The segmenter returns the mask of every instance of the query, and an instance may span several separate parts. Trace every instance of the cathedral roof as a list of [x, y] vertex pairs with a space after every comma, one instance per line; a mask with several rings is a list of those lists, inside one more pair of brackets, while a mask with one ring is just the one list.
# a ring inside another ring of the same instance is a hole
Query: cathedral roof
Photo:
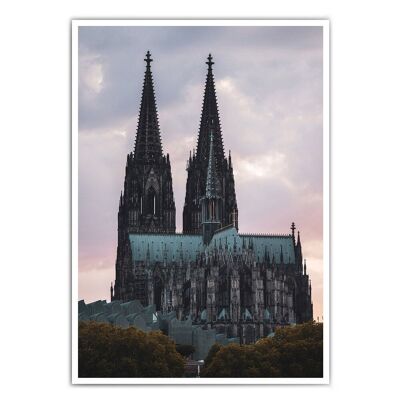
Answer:
[[264, 261], [267, 254], [271, 260], [274, 258], [278, 264], [282, 256], [284, 264], [294, 263], [295, 259], [295, 252], [291, 235], [261, 235], [239, 234], [234, 226], [230, 226], [219, 230], [214, 235], [208, 246], [204, 245], [202, 235], [178, 234], [155, 234], [147, 233], [129, 235], [134, 262], [144, 261], [148, 260], [150, 263], [157, 262], [163, 262], [165, 258], [167, 263], [183, 261], [184, 262], [192, 262], [196, 261], [197, 255], [204, 251], [221, 247], [226, 248], [230, 251], [235, 251], [239, 254], [251, 246], [259, 262]]
[[253, 245], [253, 250], [260, 261], [264, 259], [266, 252], [272, 260], [273, 256], [278, 263], [280, 262], [281, 252], [283, 256], [283, 262], [286, 264], [295, 262], [295, 251], [292, 238], [290, 235], [240, 235], [246, 246]]
[[151, 262], [163, 262], [164, 260], [168, 263], [181, 261], [181, 259], [186, 262], [189, 261], [195, 261], [198, 253], [203, 249], [203, 242], [202, 235], [172, 234], [152, 234], [131, 234], [129, 235], [134, 262], [141, 261], [146, 261], [146, 257]]
[[236, 252], [241, 253], [245, 247], [246, 248], [252, 247], [259, 262], [264, 260], [266, 254], [269, 254], [270, 260], [274, 256], [276, 261], [280, 261], [281, 250], [282, 252], [284, 263], [294, 263], [295, 257], [293, 242], [291, 235], [255, 234], [239, 234], [233, 226], [222, 228], [215, 233], [210, 243], [210, 246], [219, 248], [220, 243], [222, 247], [227, 246], [229, 250], [233, 251], [236, 246]]

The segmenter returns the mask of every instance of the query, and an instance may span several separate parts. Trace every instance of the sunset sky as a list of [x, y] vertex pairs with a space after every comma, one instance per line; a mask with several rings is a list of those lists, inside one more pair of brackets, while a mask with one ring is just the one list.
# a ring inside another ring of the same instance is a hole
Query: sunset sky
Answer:
[[322, 296], [323, 248], [322, 244], [323, 194], [323, 74], [322, 27], [79, 27], [79, 298], [89, 302], [110, 297], [110, 283], [114, 280], [117, 239], [117, 215], [120, 191], [123, 187], [126, 155], [133, 150], [145, 67], [144, 56], [149, 49], [153, 59], [152, 67], [164, 153], [170, 153], [177, 218], [177, 231], [181, 231], [186, 179], [186, 163], [191, 149], [195, 148], [199, 125], [207, 67], [204, 62], [210, 52], [214, 58], [214, 72], [225, 151], [231, 150], [239, 214], [239, 230], [244, 233], [290, 233], [290, 226], [293, 220], [301, 233], [303, 252], [312, 283], [315, 319], [322, 316]]

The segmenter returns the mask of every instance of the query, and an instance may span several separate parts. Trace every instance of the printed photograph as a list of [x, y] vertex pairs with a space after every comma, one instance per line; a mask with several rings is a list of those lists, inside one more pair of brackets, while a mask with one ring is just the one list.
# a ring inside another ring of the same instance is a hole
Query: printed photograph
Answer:
[[72, 82], [77, 132], [72, 132], [77, 173], [72, 178], [76, 186], [76, 227], [72, 239], [78, 249], [73, 263], [72, 330], [72, 354], [76, 383], [270, 383], [322, 383], [327, 377], [329, 306], [326, 295], [329, 283], [329, 240], [326, 236], [329, 219], [329, 153], [328, 110], [326, 42], [329, 26], [323, 21], [271, 21], [231, 21], [197, 24], [193, 21], [166, 24], [159, 21], [106, 21], [75, 21], [71, 59], [76, 60], [76, 75]]

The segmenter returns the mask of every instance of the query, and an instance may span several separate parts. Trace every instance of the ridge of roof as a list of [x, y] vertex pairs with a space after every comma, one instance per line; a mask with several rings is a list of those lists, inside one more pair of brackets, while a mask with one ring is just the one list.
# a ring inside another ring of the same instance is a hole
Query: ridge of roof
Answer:
[[255, 237], [269, 237], [286, 238], [292, 238], [292, 235], [290, 234], [280, 234], [262, 233], [239, 233], [239, 236], [244, 237], [242, 236]]

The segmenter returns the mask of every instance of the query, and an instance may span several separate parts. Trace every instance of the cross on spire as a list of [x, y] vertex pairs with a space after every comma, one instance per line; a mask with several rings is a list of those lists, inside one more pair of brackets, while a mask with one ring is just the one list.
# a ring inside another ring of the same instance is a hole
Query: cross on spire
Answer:
[[151, 58], [151, 53], [148, 51], [147, 50], [146, 57], [144, 60], [147, 64], [147, 67], [149, 67], [151, 62], [154, 60], [152, 59]]
[[211, 53], [210, 53], [207, 59], [209, 60], [205, 63], [208, 65], [209, 69], [211, 69], [211, 67], [214, 63], [212, 60], [212, 58]]

